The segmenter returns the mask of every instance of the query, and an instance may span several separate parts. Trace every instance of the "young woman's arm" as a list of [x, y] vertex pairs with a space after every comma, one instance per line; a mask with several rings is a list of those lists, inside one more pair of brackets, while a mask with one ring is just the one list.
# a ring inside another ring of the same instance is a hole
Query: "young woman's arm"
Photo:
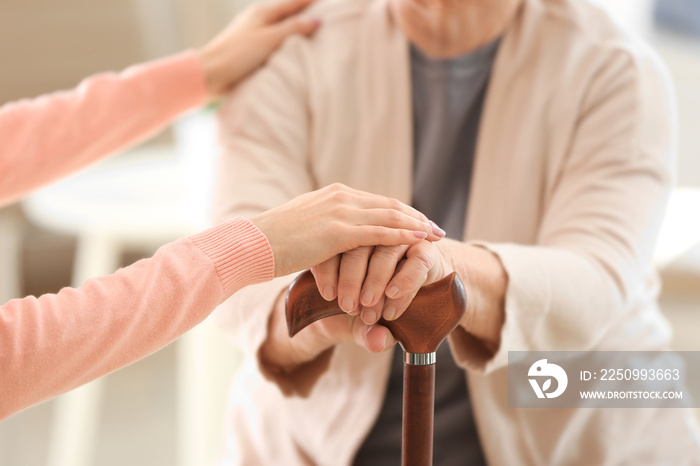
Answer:
[[189, 51], [167, 58], [131, 67], [119, 74], [114, 73], [97, 75], [84, 80], [76, 89], [7, 104], [0, 108], [0, 205], [12, 202], [39, 187], [76, 171], [116, 151], [139, 142], [161, 129], [181, 113], [222, 94], [259, 66], [291, 34], [310, 34], [319, 26], [317, 21], [300, 20], [292, 15], [306, 7], [313, 0], [287, 0], [281, 3], [251, 7], [240, 15], [218, 36], [198, 51]]
[[308, 268], [344, 251], [360, 246], [379, 244], [415, 244], [424, 240], [438, 240], [424, 216], [395, 200], [356, 191], [340, 185], [334, 185], [299, 197], [283, 205], [248, 220], [238, 218], [185, 239], [163, 246], [152, 258], [142, 260], [111, 275], [89, 280], [78, 288], [65, 288], [58, 293], [13, 300], [0, 307], [0, 419], [97, 378], [146, 356], [166, 345], [202, 321], [221, 303], [242, 287]]

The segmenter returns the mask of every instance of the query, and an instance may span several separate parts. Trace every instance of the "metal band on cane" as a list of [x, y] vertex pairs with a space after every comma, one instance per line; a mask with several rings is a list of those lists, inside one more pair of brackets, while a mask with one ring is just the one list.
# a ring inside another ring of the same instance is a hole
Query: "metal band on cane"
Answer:
[[405, 364], [412, 365], [430, 365], [436, 363], [436, 352], [424, 353], [414, 353], [404, 352], [404, 360]]

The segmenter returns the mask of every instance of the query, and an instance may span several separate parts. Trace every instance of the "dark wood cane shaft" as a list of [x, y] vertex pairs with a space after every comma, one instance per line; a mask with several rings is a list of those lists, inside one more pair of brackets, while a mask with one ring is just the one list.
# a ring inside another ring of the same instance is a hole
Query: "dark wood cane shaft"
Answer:
[[[439, 345], [457, 326], [466, 312], [466, 293], [458, 276], [453, 273], [441, 280], [421, 289], [401, 317], [393, 321], [380, 320], [379, 324], [386, 326], [407, 353], [423, 355], [436, 352]], [[402, 466], [428, 466], [432, 464], [435, 370], [435, 364], [422, 365], [404, 364], [403, 434], [402, 439]], [[312, 274], [307, 270], [293, 282], [288, 291], [286, 302], [286, 315], [290, 338], [316, 320], [344, 313], [335, 301], [327, 302], [319, 294]]]
[[402, 455], [402, 466], [432, 466], [433, 444], [434, 400], [435, 378], [435, 364], [423, 365], [411, 365], [404, 363], [403, 384]]

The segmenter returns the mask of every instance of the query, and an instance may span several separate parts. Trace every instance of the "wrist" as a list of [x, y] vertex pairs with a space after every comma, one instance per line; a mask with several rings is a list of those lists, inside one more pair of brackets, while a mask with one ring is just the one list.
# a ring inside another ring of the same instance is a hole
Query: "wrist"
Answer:
[[507, 275], [498, 257], [487, 249], [470, 245], [473, 254], [474, 262], [469, 271], [467, 280], [473, 284], [473, 290], [474, 302], [472, 307], [468, 307], [465, 317], [465, 323], [469, 328], [473, 329], [472, 333], [483, 341], [487, 347], [495, 351], [500, 345], [500, 338], [503, 325], [505, 321], [505, 298], [507, 287]]
[[312, 324], [309, 328], [305, 329], [303, 334], [298, 335], [293, 338], [289, 337], [286, 321], [285, 304], [284, 296], [280, 296], [270, 318], [268, 336], [260, 349], [260, 358], [265, 364], [278, 368], [281, 372], [290, 373], [300, 366], [314, 360], [332, 345], [324, 344], [322, 336], [315, 332]]
[[223, 95], [229, 83], [222, 82], [222, 70], [225, 64], [221, 62], [221, 54], [217, 52], [215, 44], [208, 44], [197, 51], [204, 75], [205, 87], [210, 98], [217, 98]]
[[467, 310], [460, 324], [467, 332], [482, 341], [487, 348], [495, 351], [500, 344], [500, 337], [505, 318], [505, 298], [508, 280], [507, 274], [498, 257], [487, 249], [475, 245], [453, 241], [445, 243], [451, 250], [447, 256], [464, 283], [467, 296]]

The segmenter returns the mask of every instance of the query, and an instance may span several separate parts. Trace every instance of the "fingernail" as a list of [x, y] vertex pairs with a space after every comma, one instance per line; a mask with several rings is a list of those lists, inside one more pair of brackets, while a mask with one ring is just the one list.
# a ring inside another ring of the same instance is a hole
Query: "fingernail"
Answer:
[[323, 298], [328, 301], [332, 301], [335, 297], [335, 290], [333, 286], [328, 285], [323, 288]]
[[373, 300], [374, 296], [373, 292], [370, 291], [366, 291], [363, 295], [361, 301], [362, 305], [367, 307], [371, 305]]
[[397, 295], [399, 291], [398, 287], [394, 286], [391, 286], [386, 292], [386, 296], [390, 298], [392, 298]]
[[346, 297], [344, 298], [343, 298], [341, 303], [341, 307], [344, 311], [349, 312], [353, 311], [355, 307], [353, 298]]
[[394, 320], [396, 316], [396, 308], [392, 306], [388, 306], [384, 311], [384, 318], [389, 321]]
[[432, 225], [432, 230], [435, 235], [440, 237], [444, 237], [446, 234], [446, 232], [442, 229], [435, 223], [432, 221], [430, 221], [431, 227]]
[[364, 312], [364, 316], [363, 320], [366, 324], [371, 325], [377, 322], [376, 312], [372, 310], [371, 310]]
[[413, 233], [415, 237], [422, 239], [423, 239], [427, 238], [428, 234], [426, 232], [420, 231], [414, 231]]

